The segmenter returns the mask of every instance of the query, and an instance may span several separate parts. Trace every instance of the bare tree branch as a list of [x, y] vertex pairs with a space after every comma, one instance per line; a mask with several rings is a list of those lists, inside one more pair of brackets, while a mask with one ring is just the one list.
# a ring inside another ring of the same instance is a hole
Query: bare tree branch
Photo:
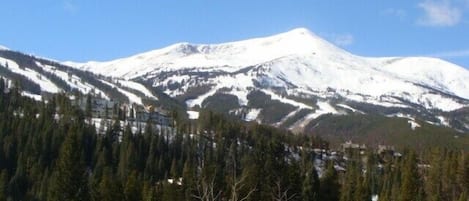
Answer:
[[257, 188], [250, 189], [249, 191], [244, 197], [240, 198], [239, 197], [239, 191], [245, 186], [244, 182], [247, 177], [247, 174], [243, 175], [242, 177], [238, 179], [237, 176], [237, 165], [236, 160], [234, 155], [232, 155], [233, 171], [231, 188], [231, 192], [230, 201], [243, 201], [247, 200], [256, 189]]
[[198, 200], [203, 201], [214, 201], [219, 200], [219, 196], [220, 197], [222, 192], [220, 190], [216, 192], [215, 191], [215, 174], [210, 181], [207, 181], [208, 178], [207, 177], [203, 177], [197, 181], [197, 195], [192, 195], [192, 197]]
[[289, 201], [296, 197], [296, 194], [295, 194], [288, 196], [288, 192], [290, 189], [288, 188], [284, 190], [283, 190], [281, 186], [281, 182], [280, 181], [276, 181], [275, 183], [275, 187], [273, 192], [272, 193], [272, 199], [275, 201]]

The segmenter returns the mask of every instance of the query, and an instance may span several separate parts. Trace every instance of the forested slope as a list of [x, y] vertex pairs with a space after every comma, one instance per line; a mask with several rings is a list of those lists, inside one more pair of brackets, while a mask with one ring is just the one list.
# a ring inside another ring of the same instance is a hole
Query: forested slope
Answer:
[[157, 129], [150, 126], [133, 133], [129, 126], [122, 127], [110, 120], [105, 134], [98, 135], [84, 112], [71, 105], [68, 97], [60, 94], [47, 102], [37, 102], [22, 96], [18, 88], [7, 90], [0, 80], [0, 200], [163, 200], [350, 200], [370, 200], [372, 196], [379, 196], [379, 200], [466, 200], [469, 187], [469, 155], [457, 149], [429, 148], [421, 152], [416, 152], [410, 147], [399, 154], [379, 153], [374, 150], [329, 150], [327, 142], [313, 136], [295, 135], [283, 130], [261, 125], [244, 123], [210, 112], [202, 112], [198, 121], [178, 120], [175, 128]]

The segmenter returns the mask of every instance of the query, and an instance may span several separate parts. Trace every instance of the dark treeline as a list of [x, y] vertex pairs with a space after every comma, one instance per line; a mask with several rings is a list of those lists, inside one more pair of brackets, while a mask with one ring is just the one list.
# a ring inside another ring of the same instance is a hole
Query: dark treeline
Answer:
[[[371, 152], [349, 151], [345, 160], [342, 156], [330, 157], [315, 154], [313, 148], [328, 149], [327, 142], [315, 137], [300, 135], [294, 135], [289, 132], [262, 125], [240, 122], [209, 112], [202, 112], [197, 123], [178, 118], [175, 128], [161, 128], [148, 124], [144, 129], [133, 132], [130, 126], [121, 127], [119, 121], [110, 121], [104, 134], [97, 134], [86, 113], [71, 105], [67, 97], [59, 94], [47, 102], [37, 102], [22, 96], [18, 88], [5, 91], [4, 81], [0, 80], [0, 200], [65, 200], [127, 200], [165, 201], [182, 200], [279, 200], [315, 200], [334, 201], [371, 200], [372, 195], [379, 195], [379, 200], [466, 200], [469, 187], [469, 155], [456, 150], [433, 149], [417, 154], [411, 150], [404, 151], [401, 157]], [[315, 168], [322, 160], [323, 168]]]

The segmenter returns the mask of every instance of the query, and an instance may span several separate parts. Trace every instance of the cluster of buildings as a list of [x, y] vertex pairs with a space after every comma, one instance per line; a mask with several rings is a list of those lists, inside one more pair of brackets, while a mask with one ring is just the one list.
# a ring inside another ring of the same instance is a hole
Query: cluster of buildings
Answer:
[[[92, 97], [90, 101], [91, 116], [94, 118], [107, 119], [117, 119], [124, 120], [132, 122], [138, 122], [145, 123], [149, 122], [157, 125], [166, 126], [172, 126], [172, 119], [168, 111], [158, 108], [151, 106], [146, 106], [146, 107], [134, 104], [131, 105], [127, 104], [121, 104], [116, 101], [103, 99], [101, 98]], [[88, 103], [87, 97], [82, 97], [74, 100], [74, 104], [78, 105], [83, 111], [87, 111]]]
[[[347, 141], [341, 144], [341, 151], [344, 153], [348, 153], [352, 151], [357, 151], [362, 155], [364, 155], [367, 150], [367, 146], [364, 144], [360, 144], [354, 143], [351, 141]], [[377, 150], [376, 150], [379, 155], [384, 156], [386, 155], [396, 157], [401, 157], [402, 155], [401, 153], [397, 152], [394, 146], [390, 145], [384, 145], [380, 144], [382, 145], [378, 145]]]

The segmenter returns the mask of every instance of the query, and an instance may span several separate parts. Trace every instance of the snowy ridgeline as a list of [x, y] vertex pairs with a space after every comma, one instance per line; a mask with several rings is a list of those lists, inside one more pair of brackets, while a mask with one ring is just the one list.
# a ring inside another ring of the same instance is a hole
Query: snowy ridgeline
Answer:
[[[409, 107], [408, 102], [422, 106], [427, 109], [438, 109], [444, 111], [450, 111], [469, 105], [463, 101], [469, 99], [469, 71], [459, 66], [435, 58], [413, 57], [402, 57], [368, 58], [354, 55], [333, 45], [306, 29], [300, 28], [284, 33], [267, 37], [220, 44], [195, 44], [183, 43], [129, 57], [106, 62], [69, 63], [77, 68], [91, 71], [103, 75], [130, 79], [137, 78], [147, 80], [155, 79], [154, 85], [162, 87], [179, 83], [180, 87], [170, 89], [166, 92], [172, 96], [183, 93], [188, 89], [187, 83], [199, 79], [207, 80], [205, 84], [214, 86], [211, 90], [195, 99], [187, 101], [189, 107], [199, 105], [206, 99], [221, 89], [230, 89], [227, 93], [237, 96], [242, 106], [248, 102], [246, 96], [252, 88], [259, 88], [259, 84], [266, 88], [282, 88], [288, 91], [295, 88], [295, 91], [321, 97], [332, 90], [335, 94], [350, 100], [390, 107]], [[200, 77], [196, 75], [204, 72], [208, 73], [209, 77]], [[173, 75], [156, 79], [159, 74], [169, 74]]]
[[[399, 112], [407, 115], [409, 127], [417, 130], [421, 125], [416, 119], [439, 125], [450, 126], [450, 117], [447, 113], [469, 106], [469, 71], [461, 67], [439, 59], [420, 57], [395, 57], [369, 58], [355, 55], [333, 45], [306, 29], [300, 28], [283, 33], [266, 37], [219, 44], [200, 44], [180, 43], [164, 48], [129, 57], [106, 62], [66, 63], [78, 69], [87, 70], [99, 74], [127, 80], [142, 80], [163, 91], [171, 97], [182, 97], [189, 109], [203, 107], [204, 102], [217, 95], [224, 94], [236, 97], [239, 106], [232, 111], [246, 109], [243, 120], [265, 122], [263, 114], [265, 110], [261, 106], [249, 107], [250, 93], [259, 91], [269, 96], [271, 100], [294, 106], [295, 110], [282, 115], [281, 120], [276, 119], [271, 125], [282, 125], [287, 122], [290, 129], [300, 130], [319, 117], [326, 114], [342, 115], [354, 113], [365, 114], [373, 114], [372, 107], [389, 108], [389, 112], [376, 112], [380, 114], [391, 115]], [[367, 104], [371, 109], [365, 110], [348, 103]], [[141, 102], [136, 97], [126, 94], [133, 102]], [[188, 112], [192, 119], [198, 118], [196, 112]], [[306, 110], [311, 111], [300, 118]], [[120, 86], [115, 83], [108, 83], [113, 86]]]
[[[243, 119], [247, 121], [270, 122], [265, 120], [264, 110], [261, 106], [249, 107], [251, 92], [262, 92], [273, 100], [296, 108], [272, 121], [272, 125], [282, 125], [286, 122], [291, 130], [300, 130], [319, 117], [326, 114], [341, 115], [354, 113], [371, 114], [378, 108], [389, 109], [389, 113], [379, 111], [378, 114], [392, 115], [394, 113], [404, 113], [411, 129], [417, 129], [421, 124], [416, 119], [439, 125], [453, 126], [453, 121], [448, 113], [469, 106], [469, 71], [459, 66], [435, 58], [413, 57], [398, 57], [370, 58], [354, 55], [333, 45], [306, 29], [300, 28], [272, 36], [218, 44], [200, 44], [180, 43], [164, 48], [129, 57], [106, 62], [92, 62], [84, 63], [64, 62], [63, 64], [74, 67], [63, 68], [35, 60], [37, 66], [63, 80], [68, 86], [85, 94], [92, 92], [107, 100], [116, 99], [109, 94], [118, 94], [119, 98], [128, 100], [131, 104], [144, 105], [150, 101], [159, 101], [156, 95], [155, 88], [162, 91], [171, 97], [182, 100], [190, 108], [204, 108], [204, 102], [219, 94], [227, 94], [237, 98], [238, 106], [232, 111], [245, 109]], [[8, 64], [7, 70], [26, 77], [38, 85], [43, 92], [56, 93], [63, 90], [56, 82], [42, 75], [38, 69], [26, 66], [19, 66], [17, 62], [0, 56], [1, 66]], [[72, 73], [71, 69], [77, 71], [86, 70], [100, 75], [92, 75], [94, 81], [87, 80]], [[350, 103], [366, 104], [370, 109], [366, 110]], [[38, 93], [24, 93], [24, 95], [39, 99]], [[187, 112], [191, 119], [197, 119], [197, 112]], [[462, 122], [463, 127], [469, 122]]]

